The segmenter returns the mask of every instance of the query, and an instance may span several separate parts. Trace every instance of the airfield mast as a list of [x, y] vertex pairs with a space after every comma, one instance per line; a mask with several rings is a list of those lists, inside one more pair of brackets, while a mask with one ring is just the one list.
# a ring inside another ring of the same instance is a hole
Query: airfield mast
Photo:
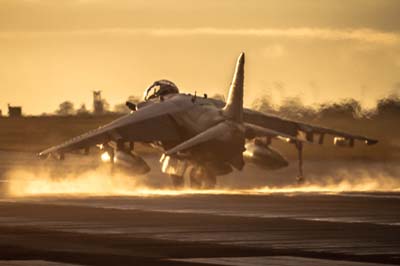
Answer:
[[93, 104], [94, 114], [96, 115], [100, 115], [104, 113], [104, 102], [102, 100], [101, 96], [101, 92], [100, 90], [98, 91], [93, 91]]
[[21, 117], [22, 115], [22, 107], [20, 106], [11, 106], [9, 103], [8, 106], [8, 113], [9, 117], [15, 118], [16, 117]]

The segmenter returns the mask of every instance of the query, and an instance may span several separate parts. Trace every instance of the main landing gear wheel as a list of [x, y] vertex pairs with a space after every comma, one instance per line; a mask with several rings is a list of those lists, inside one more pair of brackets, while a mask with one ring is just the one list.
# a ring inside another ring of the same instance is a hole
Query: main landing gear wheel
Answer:
[[299, 176], [296, 178], [297, 184], [302, 185], [300, 184], [304, 184], [305, 180], [306, 179], [302, 176]]
[[216, 177], [214, 174], [207, 170], [203, 168], [204, 169], [192, 169], [190, 173], [190, 187], [194, 189], [214, 189], [216, 185], [217, 181]]

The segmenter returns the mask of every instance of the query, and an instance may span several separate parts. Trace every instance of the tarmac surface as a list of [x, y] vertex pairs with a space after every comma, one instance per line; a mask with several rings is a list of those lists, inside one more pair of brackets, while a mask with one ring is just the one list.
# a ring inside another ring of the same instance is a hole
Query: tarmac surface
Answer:
[[[218, 190], [214, 192], [175, 191], [162, 188], [149, 190], [145, 193], [118, 193], [118, 189], [102, 195], [78, 193], [59, 193], [3, 195], [0, 200], [0, 265], [23, 266], [27, 265], [42, 266], [78, 265], [176, 265], [344, 265], [400, 265], [400, 191], [352, 191], [342, 192], [294, 190], [258, 191], [240, 190]], [[18, 159], [20, 165], [28, 162]], [[3, 168], [9, 163], [3, 159]], [[50, 190], [56, 190], [57, 186], [50, 186]], [[3, 179], [4, 186], [9, 180]]]

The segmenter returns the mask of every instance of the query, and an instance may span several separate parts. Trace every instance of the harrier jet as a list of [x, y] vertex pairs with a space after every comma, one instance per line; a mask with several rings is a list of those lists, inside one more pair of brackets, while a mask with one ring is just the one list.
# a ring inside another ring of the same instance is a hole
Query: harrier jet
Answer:
[[242, 170], [246, 163], [252, 163], [266, 170], [285, 168], [288, 164], [284, 157], [270, 146], [272, 139], [280, 139], [294, 145], [298, 151], [299, 159], [299, 182], [303, 181], [302, 164], [303, 143], [312, 142], [323, 144], [325, 135], [333, 135], [334, 145], [352, 147], [356, 139], [368, 145], [376, 144], [376, 140], [335, 130], [288, 120], [249, 109], [243, 107], [245, 54], [241, 53], [238, 59], [226, 102], [202, 96], [180, 93], [176, 85], [168, 80], [158, 80], [146, 89], [143, 101], [137, 104], [127, 102], [127, 106], [131, 109], [130, 113], [108, 124], [38, 153], [40, 157], [46, 158], [50, 155], [63, 160], [66, 153], [81, 150], [87, 153], [92, 146], [98, 146], [113, 165], [130, 169], [132, 174], [145, 173], [151, 169], [146, 162], [134, 150], [134, 143], [147, 143], [163, 151], [160, 161], [162, 172], [170, 176], [174, 186], [181, 187], [186, 183], [195, 188], [213, 188], [216, 184], [218, 176], [226, 175], [234, 170]]

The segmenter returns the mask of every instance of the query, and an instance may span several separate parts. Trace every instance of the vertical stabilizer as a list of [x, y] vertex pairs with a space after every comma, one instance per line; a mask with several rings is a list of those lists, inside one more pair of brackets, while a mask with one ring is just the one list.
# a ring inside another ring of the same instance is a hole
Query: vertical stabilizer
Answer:
[[238, 58], [233, 78], [229, 91], [227, 101], [225, 106], [223, 110], [224, 115], [237, 122], [243, 122], [243, 99], [244, 77], [244, 70], [245, 56], [243, 51]]

